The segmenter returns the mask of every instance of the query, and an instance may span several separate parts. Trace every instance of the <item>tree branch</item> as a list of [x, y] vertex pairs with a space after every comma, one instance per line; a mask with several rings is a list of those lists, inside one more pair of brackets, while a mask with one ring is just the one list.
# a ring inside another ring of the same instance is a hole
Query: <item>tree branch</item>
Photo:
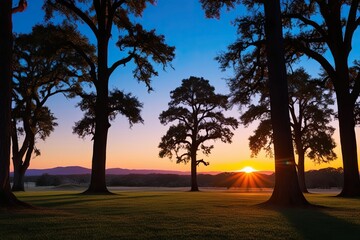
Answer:
[[112, 19], [111, 20], [112, 23], [115, 16], [116, 11], [120, 6], [126, 2], [126, 0], [117, 0], [119, 1], [114, 1], [114, 3], [113, 3], [108, 11], [108, 19]]
[[113, 71], [115, 71], [117, 67], [119, 67], [121, 65], [127, 65], [125, 64], [132, 60], [135, 55], [135, 48], [134, 51], [130, 53], [129, 54], [126, 58], [121, 59], [112, 64], [112, 65], [109, 69], [109, 75], [111, 75]]
[[12, 14], [19, 12], [23, 12], [27, 7], [27, 1], [25, 0], [20, 0], [18, 6], [14, 8], [12, 8]]
[[[98, 35], [98, 30], [93, 22], [82, 10], [75, 6], [74, 1], [70, 2], [66, 0], [56, 0], [57, 2], [58, 3], [64, 6], [73, 12], [88, 25], [95, 35], [96, 37], [100, 37]], [[54, 6], [54, 4], [50, 3], [50, 4]]]
[[197, 166], [201, 163], [206, 166], [207, 166], [211, 163], [207, 162], [206, 162], [202, 159], [198, 160], [197, 159], [196, 164]]
[[89, 64], [90, 68], [90, 75], [92, 78], [94, 83], [96, 83], [97, 79], [96, 74], [96, 67], [94, 63], [91, 59], [83, 50], [83, 49], [72, 42], [70, 41], [69, 43], [74, 49], [76, 51], [80, 54], [85, 61]]
[[355, 79], [354, 78], [355, 83], [353, 89], [353, 91], [351, 93], [351, 98], [352, 104], [356, 104], [355, 103], [357, 100], [359, 96], [360, 92], [360, 71], [359, 71]]
[[297, 14], [293, 13], [294, 14], [284, 14], [282, 15], [283, 17], [291, 19], [292, 18], [297, 19], [304, 23], [304, 24], [312, 26], [315, 29], [323, 36], [324, 36], [328, 35], [326, 33], [319, 24], [312, 20], [306, 18], [302, 15], [301, 14]]
[[63, 93], [70, 92], [71, 90], [71, 88], [67, 88], [69, 89], [63, 89], [57, 90], [53, 92], [51, 92], [51, 89], [49, 90], [47, 95], [42, 99], [40, 103], [41, 103], [41, 106], [43, 106], [48, 99], [50, 97], [55, 95], [59, 93]]
[[320, 64], [326, 71], [332, 80], [333, 79], [335, 83], [336, 81], [336, 74], [334, 69], [332, 66], [324, 56], [304, 45], [304, 44], [297, 41], [295, 41], [294, 47], [296, 48], [307, 55], [309, 57], [314, 59], [320, 63]]
[[359, 0], [353, 0], [349, 11], [348, 21], [346, 27], [344, 37], [344, 43], [348, 54], [351, 50], [351, 46], [353, 35], [360, 23], [360, 18], [356, 19], [357, 12], [359, 7]]

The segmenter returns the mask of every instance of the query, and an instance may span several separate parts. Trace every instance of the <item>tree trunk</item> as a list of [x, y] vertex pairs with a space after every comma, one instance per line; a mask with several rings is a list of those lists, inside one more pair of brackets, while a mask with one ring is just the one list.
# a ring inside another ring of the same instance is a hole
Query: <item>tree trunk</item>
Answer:
[[[14, 163], [13, 165], [14, 167], [14, 172], [13, 181], [12, 190], [13, 192], [18, 191], [25, 191], [24, 184], [25, 171], [23, 169], [21, 164], [16, 164], [16, 167]], [[19, 160], [15, 160], [13, 157], [13, 161], [17, 161]], [[20, 160], [21, 162], [21, 159]]]
[[189, 191], [199, 191], [198, 187], [197, 178], [197, 164], [196, 151], [195, 149], [195, 153], [191, 153], [192, 157], [191, 155], [191, 190]]
[[109, 192], [106, 186], [106, 176], [105, 172], [106, 168], [106, 152], [108, 129], [109, 125], [108, 120], [108, 116], [106, 112], [107, 105], [106, 101], [107, 97], [105, 97], [103, 91], [101, 95], [99, 91], [96, 93], [98, 94], [96, 102], [96, 122], [93, 146], [92, 167], [91, 176], [91, 180], [90, 185], [86, 193], [96, 193], [94, 194], [103, 193], [107, 193]]
[[23, 143], [26, 144], [27, 148], [24, 161], [23, 160], [24, 155], [19, 152], [13, 152], [13, 159], [14, 173], [12, 191], [25, 191], [24, 182], [25, 174], [30, 164], [30, 159], [31, 159], [34, 148], [35, 142], [35, 136], [31, 133], [32, 136], [30, 137], [29, 141]]
[[0, 208], [14, 208], [22, 206], [28, 206], [28, 205], [18, 200], [15, 195], [11, 192], [9, 176], [10, 166], [10, 160], [11, 116], [11, 96], [12, 88], [11, 90], [12, 74], [12, 49], [13, 45], [12, 34], [12, 0], [2, 0], [0, 3], [0, 73]]
[[336, 90], [338, 110], [338, 116], [341, 148], [343, 161], [344, 177], [344, 185], [342, 190], [339, 196], [344, 197], [360, 197], [360, 185], [359, 172], [357, 158], [357, 154], [355, 128], [353, 109], [349, 94], [345, 89], [338, 87]]
[[280, 6], [280, 0], [269, 0], [264, 1], [265, 13], [265, 29], [267, 49], [267, 60], [269, 75], [269, 87], [270, 93], [271, 115], [273, 131], [275, 162], [275, 186], [271, 197], [265, 204], [269, 205], [286, 206], [305, 206], [309, 204], [303, 195], [299, 187], [295, 164], [293, 147], [288, 106], [289, 106], [287, 81], [286, 78], [286, 71], [284, 55], [284, 49], [282, 33]]
[[[344, 174], [344, 186], [339, 196], [346, 197], [360, 197], [360, 182], [357, 155], [355, 127], [354, 112], [354, 105], [358, 96], [352, 96], [351, 91], [349, 71], [348, 60], [349, 62], [349, 54], [351, 50], [351, 41], [349, 42], [344, 41], [343, 22], [341, 18], [341, 5], [333, 4], [329, 2], [328, 5], [335, 7], [327, 9], [324, 5], [323, 11], [327, 14], [323, 14], [326, 20], [328, 31], [327, 41], [335, 63], [335, 74], [332, 74], [332, 79], [337, 98], [340, 141], [342, 154]], [[356, 25], [351, 26], [356, 29]]]
[[297, 166], [298, 178], [300, 189], [303, 193], [308, 193], [308, 192], [305, 181], [305, 170], [304, 166], [305, 162], [305, 155], [303, 151], [298, 151], [298, 161]]
[[106, 156], [107, 142], [108, 130], [110, 126], [108, 116], [108, 82], [109, 80], [107, 63], [108, 59], [108, 38], [102, 35], [98, 40], [98, 78], [95, 83], [97, 94], [96, 98], [95, 111], [95, 132], [93, 140], [93, 150], [92, 163], [91, 180], [89, 188], [84, 192], [87, 194], [108, 194], [109, 192], [106, 186]]

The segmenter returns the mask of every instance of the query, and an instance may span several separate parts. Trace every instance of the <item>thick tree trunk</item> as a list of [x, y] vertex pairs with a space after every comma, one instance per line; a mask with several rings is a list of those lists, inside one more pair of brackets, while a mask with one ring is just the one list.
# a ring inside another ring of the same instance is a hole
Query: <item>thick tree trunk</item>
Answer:
[[194, 155], [192, 152], [191, 163], [191, 190], [189, 191], [199, 191], [197, 180], [197, 164], [196, 151]]
[[[339, 196], [346, 197], [360, 197], [360, 184], [356, 144], [356, 140], [354, 116], [354, 105], [358, 96], [352, 96], [351, 93], [349, 70], [348, 62], [351, 49], [351, 41], [349, 42], [344, 41], [343, 22], [341, 18], [341, 5], [329, 2], [328, 5], [334, 8], [327, 8], [323, 5], [322, 11], [328, 27], [328, 31], [327, 41], [335, 62], [335, 74], [332, 74], [332, 80], [336, 94], [338, 109], [338, 116], [341, 148], [342, 154], [344, 174], [344, 186]], [[347, 26], [348, 30], [352, 27], [356, 28], [355, 24], [352, 26]], [[357, 4], [352, 6], [352, 7], [358, 8]]]
[[19, 166], [14, 167], [14, 172], [13, 181], [12, 190], [13, 192], [18, 191], [25, 191], [24, 182], [25, 175], [25, 171], [23, 169], [21, 165], [17, 165]]
[[305, 181], [305, 166], [304, 168], [305, 160], [305, 156], [304, 152], [300, 151], [298, 151], [298, 162], [297, 166], [298, 178], [300, 189], [303, 193], [308, 193], [308, 192]]
[[[25, 173], [29, 166], [35, 144], [35, 136], [29, 124], [31, 122], [30, 119], [24, 118], [23, 120], [24, 124], [25, 136], [21, 149], [19, 148], [18, 133], [16, 123], [16, 119], [13, 119], [12, 124], [12, 133], [11, 131], [12, 139], [12, 155], [13, 155], [12, 159], [14, 171], [12, 191], [25, 191], [24, 183]], [[27, 106], [30, 106], [32, 104], [27, 103]]]
[[304, 206], [309, 204], [301, 192], [298, 182], [294, 157], [288, 107], [288, 90], [286, 76], [286, 71], [284, 55], [284, 49], [282, 33], [280, 6], [280, 0], [268, 0], [264, 1], [265, 13], [265, 29], [267, 49], [267, 60], [269, 75], [269, 80], [270, 98], [274, 145], [275, 161], [275, 186], [272, 195], [266, 204], [270, 205], [285, 206]]
[[14, 192], [21, 191], [25, 191], [25, 187], [24, 183], [26, 168], [22, 165], [22, 161], [20, 157], [20, 159], [16, 159], [13, 155], [14, 176], [13, 179], [13, 184], [11, 190]]
[[106, 186], [106, 176], [105, 172], [106, 168], [106, 152], [108, 129], [109, 125], [106, 111], [107, 105], [106, 101], [107, 97], [104, 96], [104, 93], [100, 94], [98, 90], [98, 94], [96, 106], [96, 120], [95, 133], [93, 141], [93, 150], [92, 163], [91, 180], [90, 185], [86, 193], [96, 193], [94, 194], [103, 193], [107, 193], [109, 192]]
[[109, 80], [107, 62], [108, 40], [106, 36], [102, 36], [102, 39], [98, 39], [98, 78], [95, 84], [97, 92], [96, 102], [95, 109], [95, 132], [93, 140], [93, 150], [92, 163], [91, 180], [89, 188], [84, 192], [87, 194], [108, 194], [109, 192], [106, 186], [106, 156], [107, 144], [108, 130], [110, 126], [108, 116], [108, 82]]
[[339, 196], [344, 197], [360, 197], [360, 184], [358, 164], [357, 158], [357, 154], [355, 128], [353, 109], [349, 94], [346, 90], [339, 90], [339, 87], [336, 91], [337, 96], [338, 112], [338, 116], [341, 148], [343, 161], [344, 177], [344, 185], [342, 190]]
[[9, 176], [10, 166], [10, 161], [11, 115], [11, 98], [12, 66], [12, 0], [2, 0], [0, 3], [0, 73], [0, 207], [11, 208], [15, 208], [21, 206], [28, 206], [28, 205], [18, 200], [15, 195], [11, 192]]

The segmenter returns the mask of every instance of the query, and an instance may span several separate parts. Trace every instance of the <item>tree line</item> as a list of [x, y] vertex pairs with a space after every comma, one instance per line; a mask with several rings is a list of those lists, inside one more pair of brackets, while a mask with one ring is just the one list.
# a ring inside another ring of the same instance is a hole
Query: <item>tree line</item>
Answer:
[[[219, 18], [223, 8], [229, 10], [242, 3], [250, 11], [234, 21], [239, 38], [216, 58], [222, 69], [233, 68], [236, 74], [228, 80], [230, 96], [216, 94], [208, 80], [196, 76], [184, 79], [181, 86], [172, 91], [168, 109], [160, 114], [159, 119], [162, 124], [174, 123], [161, 140], [159, 157], [175, 157], [178, 162], [190, 162], [192, 175], [191, 180], [191, 190], [198, 191], [196, 169], [199, 164], [209, 164], [206, 160], [196, 158], [199, 150], [206, 156], [211, 153], [213, 146], [205, 142], [218, 139], [226, 143], [231, 143], [232, 131], [238, 127], [238, 120], [224, 116], [222, 112], [232, 106], [240, 106], [240, 123], [247, 125], [260, 119], [258, 127], [249, 139], [249, 146], [255, 156], [262, 148], [275, 158], [275, 188], [267, 203], [278, 205], [309, 205], [302, 192], [306, 192], [304, 165], [305, 156], [317, 162], [328, 162], [336, 158], [332, 136], [334, 129], [329, 124], [335, 114], [331, 107], [335, 93], [343, 163], [344, 184], [340, 197], [356, 197], [360, 195], [360, 185], [355, 134], [360, 88], [359, 61], [349, 64], [354, 34], [360, 24], [359, 0], [345, 1], [281, 1], [199, 0], [208, 18]], [[124, 1], [120, 0], [98, 1], [45, 0], [43, 8], [46, 14], [46, 21], [52, 19], [55, 13], [62, 16], [65, 21], [57, 25], [49, 24], [34, 26], [32, 33], [15, 35], [13, 42], [11, 15], [26, 9], [26, 1], [20, 0], [18, 6], [13, 9], [11, 0], [6, 0], [0, 4], [1, 53], [4, 57], [0, 63], [1, 92], [0, 145], [0, 201], [3, 206], [22, 205], [11, 192], [9, 179], [10, 145], [13, 154], [14, 182], [13, 190], [23, 190], [24, 174], [29, 165], [32, 154], [41, 154], [37, 148], [35, 138], [46, 139], [56, 126], [56, 118], [46, 104], [49, 97], [60, 93], [70, 97], [81, 96], [79, 107], [84, 113], [84, 118], [75, 124], [73, 131], [81, 137], [92, 136], [93, 146], [91, 179], [86, 194], [108, 193], [105, 174], [107, 135], [112, 122], [119, 113], [128, 118], [130, 124], [142, 122], [141, 113], [142, 105], [134, 95], [115, 89], [109, 89], [109, 79], [113, 72], [124, 67], [130, 62], [134, 63], [133, 78], [146, 84], [147, 89], [151, 92], [151, 81], [158, 73], [153, 66], [171, 67], [175, 48], [166, 44], [165, 36], [157, 34], [155, 29], [147, 30], [133, 19], [139, 18], [148, 4], [154, 4], [156, 0]], [[311, 58], [321, 64], [322, 72], [319, 79], [314, 79], [302, 68], [293, 69], [301, 64], [303, 57]], [[108, 49], [110, 37], [115, 37], [115, 28], [118, 39], [119, 59], [112, 64], [108, 63]], [[94, 43], [90, 43], [87, 36], [83, 35], [78, 26], [80, 22], [88, 27], [95, 38]], [[248, 110], [242, 111], [244, 105]], [[23, 140], [21, 145], [19, 135]], [[298, 156], [297, 162], [294, 153]]]
[[[250, 174], [241, 172], [225, 172], [216, 175], [202, 174], [198, 174], [198, 186], [201, 187], [226, 188], [226, 189], [241, 188], [241, 190], [252, 189], [256, 189], [260, 190], [264, 188], [273, 188], [275, 181], [274, 174], [268, 175], [269, 174], [253, 173]], [[107, 175], [106, 181], [108, 186], [113, 187], [191, 187], [191, 175], [163, 174], [157, 174], [137, 174], [115, 175]], [[320, 189], [326, 189], [335, 188], [340, 189], [343, 185], [343, 168], [327, 168], [316, 170], [312, 170], [305, 172], [306, 186], [311, 189], [319, 188]], [[82, 187], [87, 186], [90, 182], [90, 174], [78, 175], [57, 175], [43, 174], [39, 176], [25, 176], [25, 183], [33, 182], [37, 186], [75, 187]], [[247, 178], [251, 178], [251, 181], [247, 181]]]

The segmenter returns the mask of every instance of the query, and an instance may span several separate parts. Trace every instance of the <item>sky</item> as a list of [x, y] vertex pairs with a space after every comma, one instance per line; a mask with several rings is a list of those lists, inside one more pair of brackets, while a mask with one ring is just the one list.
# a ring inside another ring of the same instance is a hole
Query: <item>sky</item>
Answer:
[[[204, 77], [215, 87], [217, 93], [227, 94], [228, 90], [225, 79], [232, 76], [232, 70], [223, 72], [214, 58], [236, 40], [236, 29], [231, 22], [240, 14], [244, 12], [240, 7], [229, 12], [223, 12], [220, 20], [214, 19], [207, 19], [198, 1], [190, 0], [159, 0], [155, 6], [150, 5], [144, 12], [141, 19], [135, 19], [148, 30], [155, 29], [158, 34], [163, 34], [167, 44], [176, 47], [176, 56], [172, 64], [173, 68], [167, 68], [165, 72], [158, 66], [159, 75], [153, 78], [152, 85], [155, 91], [148, 93], [145, 84], [139, 83], [131, 77], [132, 65], [116, 70], [110, 78], [110, 88], [115, 88], [133, 93], [143, 104], [142, 116], [145, 124], [136, 124], [131, 129], [125, 117], [119, 115], [109, 130], [106, 168], [151, 169], [190, 171], [190, 164], [178, 164], [173, 160], [158, 157], [159, 150], [158, 145], [162, 136], [166, 133], [169, 126], [162, 126], [158, 119], [160, 113], [167, 109], [167, 105], [170, 100], [170, 91], [181, 85], [181, 80], [191, 76]], [[79, 99], [67, 99], [62, 96], [56, 96], [50, 100], [48, 105], [56, 117], [59, 125], [45, 142], [38, 140], [37, 146], [41, 151], [41, 156], [32, 159], [30, 169], [41, 169], [62, 166], [75, 166], [91, 167], [92, 147], [92, 142], [90, 138], [82, 139], [71, 133], [75, 122], [81, 119], [83, 113], [75, 107]], [[198, 171], [237, 171], [247, 166], [251, 166], [258, 170], [274, 170], [274, 160], [261, 153], [255, 158], [251, 158], [251, 153], [248, 146], [248, 138], [257, 125], [253, 124], [247, 128], [241, 125], [234, 131], [233, 144], [227, 144], [217, 141], [211, 155], [204, 160], [211, 162], [209, 166], [200, 166]], [[27, 11], [13, 15], [13, 29], [15, 33], [28, 33], [35, 24], [43, 23], [42, 1], [29, 0]], [[316, 165], [308, 159], [305, 165], [307, 170], [328, 167], [342, 167], [341, 158], [329, 164]], [[119, 51], [114, 44], [118, 38], [114, 31], [109, 48], [109, 63], [116, 61]], [[313, 75], [318, 69], [313, 63], [305, 62]], [[239, 118], [238, 108], [234, 107], [227, 115]], [[85, 27], [80, 27], [81, 32], [93, 39], [92, 33]], [[336, 150], [338, 157], [342, 157], [338, 146]], [[337, 130], [334, 136], [339, 146]], [[358, 33], [353, 41], [360, 41]], [[333, 122], [335, 128], [338, 122]]]

